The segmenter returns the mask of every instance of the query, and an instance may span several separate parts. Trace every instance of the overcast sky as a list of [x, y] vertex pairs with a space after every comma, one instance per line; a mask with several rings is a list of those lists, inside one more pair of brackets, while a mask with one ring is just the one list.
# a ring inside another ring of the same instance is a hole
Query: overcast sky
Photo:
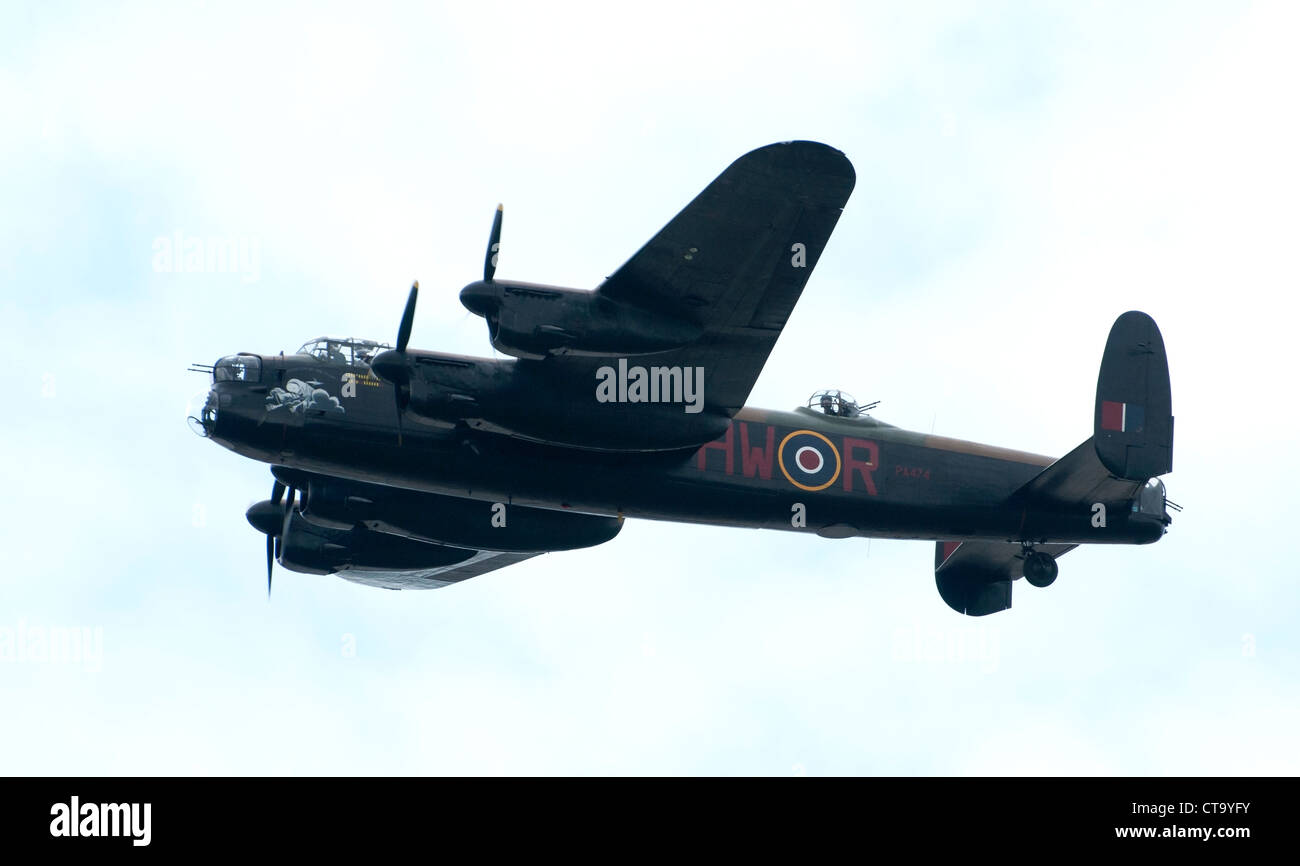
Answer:
[[[0, 23], [0, 297], [8, 381], [1, 406], [0, 773], [190, 773], [1223, 774], [1300, 772], [1300, 661], [1294, 372], [1300, 141], [1295, 106], [1297, 12], [1293, 4], [764, 4], [570, 7], [469, 3], [439, 9], [378, 4], [4, 4]], [[934, 591], [933, 546], [631, 521], [610, 545], [547, 556], [441, 591], [394, 593], [277, 569], [274, 600], [265, 600], [262, 541], [243, 511], [270, 491], [270, 471], [192, 435], [184, 423], [186, 401], [207, 382], [184, 368], [236, 351], [279, 352], [325, 332], [392, 340], [411, 279], [424, 286], [411, 344], [420, 348], [489, 355], [486, 328], [454, 296], [478, 275], [494, 206], [505, 203], [501, 277], [595, 287], [739, 154], [796, 137], [841, 148], [858, 170], [856, 190], [749, 402], [786, 409], [829, 386], [882, 402], [876, 416], [901, 426], [1055, 455], [1089, 436], [1097, 367], [1111, 321], [1129, 308], [1154, 315], [1169, 347], [1177, 428], [1169, 495], [1187, 508], [1158, 545], [1075, 550], [1049, 590], [1017, 584], [1013, 610], [978, 620], [955, 615]], [[169, 271], [156, 254], [176, 237], [240, 244], [248, 253], [233, 270]], [[32, 658], [23, 648], [57, 628], [91, 637], [77, 659]]]

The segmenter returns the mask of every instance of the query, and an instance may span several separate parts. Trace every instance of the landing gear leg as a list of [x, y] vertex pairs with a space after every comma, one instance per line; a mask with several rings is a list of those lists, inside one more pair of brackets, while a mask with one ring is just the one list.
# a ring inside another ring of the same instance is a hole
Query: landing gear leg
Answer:
[[1041, 588], [1051, 585], [1058, 575], [1058, 566], [1054, 558], [1046, 553], [1035, 551], [1026, 546], [1025, 551], [1023, 574], [1027, 582], [1036, 587]]

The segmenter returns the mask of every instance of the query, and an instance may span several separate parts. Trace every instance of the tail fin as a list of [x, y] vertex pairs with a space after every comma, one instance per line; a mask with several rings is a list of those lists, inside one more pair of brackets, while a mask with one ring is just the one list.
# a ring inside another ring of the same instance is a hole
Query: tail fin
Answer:
[[1173, 421], [1168, 363], [1163, 340], [1154, 320], [1143, 312], [1132, 311], [1121, 314], [1111, 329], [1099, 373], [1095, 407], [1094, 442], [1098, 458], [1110, 473], [1124, 479], [1143, 480], [1170, 472], [1172, 468]]

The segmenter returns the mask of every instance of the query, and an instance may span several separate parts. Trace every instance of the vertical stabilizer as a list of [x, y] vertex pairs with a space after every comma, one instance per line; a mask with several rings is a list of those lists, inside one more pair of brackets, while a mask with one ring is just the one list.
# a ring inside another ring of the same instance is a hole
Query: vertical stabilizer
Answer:
[[1143, 480], [1171, 472], [1173, 423], [1168, 363], [1162, 337], [1154, 320], [1143, 312], [1131, 311], [1120, 315], [1111, 329], [1103, 357], [1098, 380], [1094, 422], [1094, 442], [1098, 457], [1109, 472], [1123, 479]]

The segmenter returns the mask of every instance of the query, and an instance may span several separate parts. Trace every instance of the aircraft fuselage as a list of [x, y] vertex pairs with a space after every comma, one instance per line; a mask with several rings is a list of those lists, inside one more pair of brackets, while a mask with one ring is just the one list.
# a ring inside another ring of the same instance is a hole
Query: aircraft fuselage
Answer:
[[[252, 459], [324, 475], [487, 501], [593, 514], [816, 533], [822, 536], [1089, 543], [1149, 543], [1163, 535], [1163, 516], [1139, 509], [1137, 501], [1087, 503], [1059, 514], [1020, 508], [1009, 497], [1054, 460], [1049, 457], [903, 430], [867, 417], [842, 418], [803, 408], [788, 412], [746, 408], [718, 424], [722, 432], [704, 444], [661, 451], [604, 451], [558, 446], [506, 434], [472, 420], [447, 425], [405, 413], [399, 446], [393, 387], [375, 378], [365, 366], [328, 363], [306, 356], [263, 356], [258, 381], [219, 381], [212, 386], [210, 438]], [[548, 403], [513, 389], [507, 395], [517, 416], [545, 414]], [[614, 414], [628, 409], [627, 403], [603, 406], [593, 399], [582, 410]], [[656, 408], [678, 421], [692, 417], [672, 405]], [[551, 418], [552, 423], [581, 423], [581, 412]]]

